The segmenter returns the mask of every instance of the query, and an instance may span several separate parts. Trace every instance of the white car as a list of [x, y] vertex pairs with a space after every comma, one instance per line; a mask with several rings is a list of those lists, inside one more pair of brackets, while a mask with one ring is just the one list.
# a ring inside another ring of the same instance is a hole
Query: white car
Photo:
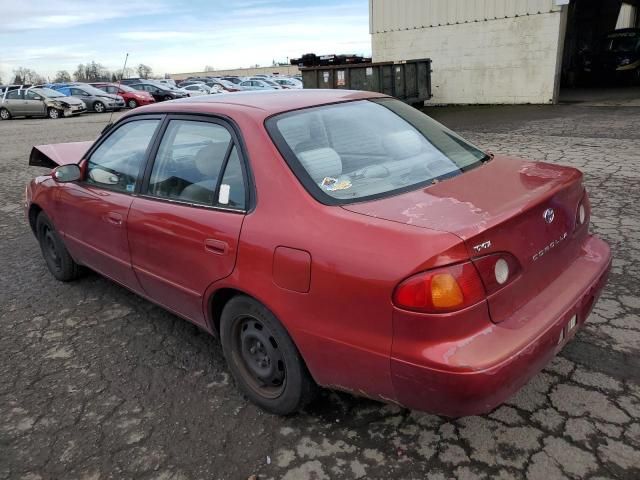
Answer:
[[194, 96], [207, 95], [213, 93], [219, 93], [216, 91], [212, 91], [207, 85], [203, 84], [192, 84], [187, 86], [179, 89], [187, 92], [190, 96]]
[[283, 88], [273, 82], [267, 82], [266, 79], [253, 79], [244, 81], [239, 85], [245, 90], [275, 90]]

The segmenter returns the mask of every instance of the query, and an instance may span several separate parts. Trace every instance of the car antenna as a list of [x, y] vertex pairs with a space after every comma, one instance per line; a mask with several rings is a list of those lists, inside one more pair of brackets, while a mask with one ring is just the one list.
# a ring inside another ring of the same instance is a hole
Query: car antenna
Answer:
[[[121, 83], [127, 63], [129, 54], [127, 52], [125, 58], [125, 59], [122, 70], [117, 82], [118, 90], [119, 91], [121, 84]], [[116, 109], [112, 109], [109, 119], [109, 120], [102, 132], [103, 133], [104, 133], [110, 129], [112, 125], [112, 117], [115, 110]]]

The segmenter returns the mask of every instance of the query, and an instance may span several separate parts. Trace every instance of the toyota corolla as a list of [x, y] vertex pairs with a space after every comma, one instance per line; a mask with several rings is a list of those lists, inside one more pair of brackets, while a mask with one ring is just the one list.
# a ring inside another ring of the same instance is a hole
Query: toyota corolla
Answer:
[[488, 412], [507, 399], [550, 361], [584, 324], [605, 283], [612, 262], [608, 244], [589, 233], [590, 204], [581, 173], [573, 168], [488, 154], [414, 108], [381, 94], [346, 91], [301, 90], [198, 97], [142, 107], [121, 118], [94, 142], [36, 146], [29, 163], [54, 169], [34, 179], [26, 188], [25, 212], [51, 274], [60, 281], [75, 280], [88, 267], [219, 337], [226, 360], [239, 388], [254, 402], [271, 413], [288, 414], [303, 407], [320, 385], [451, 417]]

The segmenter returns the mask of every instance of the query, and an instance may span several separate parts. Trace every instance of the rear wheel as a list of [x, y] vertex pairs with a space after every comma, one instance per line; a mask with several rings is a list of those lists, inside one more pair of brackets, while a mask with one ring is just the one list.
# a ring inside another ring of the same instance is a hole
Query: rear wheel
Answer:
[[170, 96], [168, 95], [164, 97], [164, 100], [167, 101], [174, 99]]
[[61, 113], [58, 109], [51, 107], [49, 107], [47, 111], [47, 114], [50, 119], [56, 119], [60, 118], [61, 114]]
[[136, 108], [138, 105], [137, 101], [134, 99], [130, 99], [128, 102], [128, 107], [132, 109]]
[[76, 279], [80, 274], [80, 266], [73, 260], [57, 232], [48, 218], [42, 211], [38, 216], [36, 223], [36, 231], [41, 250], [46, 263], [49, 270], [56, 279], [65, 282]]
[[11, 114], [8, 109], [4, 108], [0, 108], [0, 119], [5, 120], [7, 120], [11, 119]]
[[230, 300], [221, 314], [220, 333], [223, 350], [230, 369], [240, 389], [248, 396], [251, 401], [269, 412], [281, 415], [291, 414], [299, 410], [314, 397], [316, 387], [296, 347], [284, 328], [273, 314], [260, 303], [249, 297], [241, 295]]
[[98, 113], [104, 113], [106, 109], [104, 104], [102, 102], [98, 101], [96, 101], [93, 106], [94, 111]]

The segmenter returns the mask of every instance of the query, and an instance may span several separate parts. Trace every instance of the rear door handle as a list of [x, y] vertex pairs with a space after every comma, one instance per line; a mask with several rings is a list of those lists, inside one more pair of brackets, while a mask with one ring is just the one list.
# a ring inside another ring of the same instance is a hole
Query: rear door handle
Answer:
[[104, 217], [105, 221], [113, 225], [120, 226], [122, 223], [123, 218], [122, 215], [116, 212], [108, 212]]
[[228, 245], [226, 242], [215, 239], [205, 239], [205, 250], [212, 253], [219, 255], [223, 255], [227, 253], [228, 249]]

